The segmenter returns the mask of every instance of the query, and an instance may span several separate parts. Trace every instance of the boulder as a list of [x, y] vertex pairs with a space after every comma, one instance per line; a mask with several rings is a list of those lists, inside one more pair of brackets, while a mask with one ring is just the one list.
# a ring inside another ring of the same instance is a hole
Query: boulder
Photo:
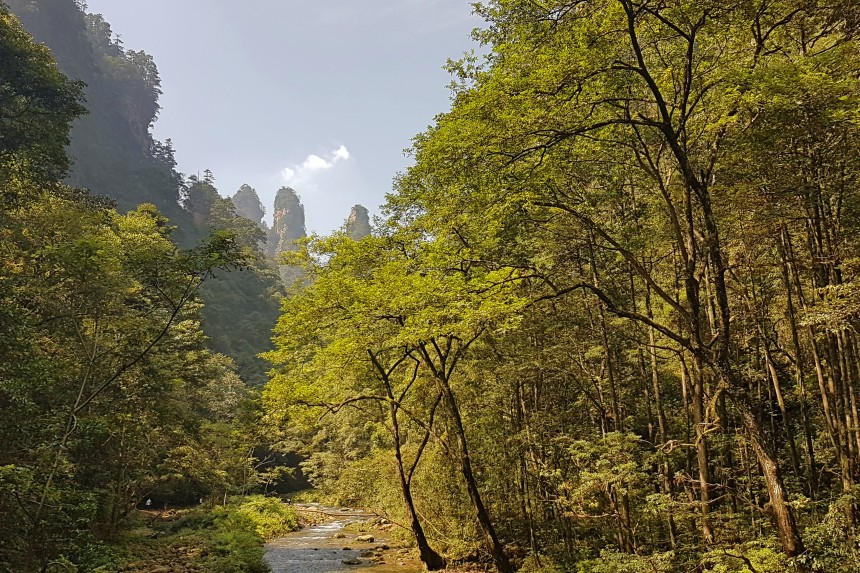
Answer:
[[367, 543], [371, 543], [374, 542], [374, 537], [370, 535], [359, 535], [356, 539], [357, 542]]

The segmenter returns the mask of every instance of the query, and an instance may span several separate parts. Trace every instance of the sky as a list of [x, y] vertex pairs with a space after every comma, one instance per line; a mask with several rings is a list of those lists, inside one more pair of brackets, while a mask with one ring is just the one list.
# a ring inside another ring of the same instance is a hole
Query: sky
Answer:
[[172, 139], [180, 172], [193, 175], [211, 169], [221, 195], [230, 196], [245, 182], [257, 190], [270, 218], [275, 192], [282, 186], [294, 187], [304, 202], [308, 232], [326, 233], [342, 226], [353, 204], [360, 203], [375, 213], [391, 188], [392, 178], [410, 163], [402, 151], [410, 145], [412, 137], [432, 124], [434, 116], [450, 107], [449, 74], [442, 68], [447, 61], [477, 47], [469, 33], [482, 22], [472, 14], [468, 0], [149, 0], [87, 0], [88, 11], [102, 14], [128, 50], [143, 50], [155, 58], [162, 82], [161, 111], [153, 129], [156, 139]]

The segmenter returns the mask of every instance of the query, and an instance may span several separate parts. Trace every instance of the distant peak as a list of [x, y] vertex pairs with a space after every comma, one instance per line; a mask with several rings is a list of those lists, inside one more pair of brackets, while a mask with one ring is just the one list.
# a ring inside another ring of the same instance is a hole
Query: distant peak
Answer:
[[345, 228], [348, 236], [355, 240], [359, 240], [371, 234], [371, 230], [368, 210], [360, 204], [356, 204], [352, 208], [349, 216], [346, 221]]
[[276, 211], [282, 209], [294, 209], [298, 207], [303, 208], [300, 198], [295, 189], [288, 187], [282, 187], [277, 191], [274, 203], [274, 207]]
[[244, 183], [231, 198], [238, 214], [241, 216], [251, 220], [262, 226], [262, 219], [265, 214], [265, 210], [255, 189]]

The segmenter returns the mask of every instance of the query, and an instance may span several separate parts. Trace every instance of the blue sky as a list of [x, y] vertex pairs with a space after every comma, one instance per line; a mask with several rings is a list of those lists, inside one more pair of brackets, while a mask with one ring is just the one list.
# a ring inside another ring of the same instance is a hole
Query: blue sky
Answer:
[[143, 50], [155, 56], [162, 82], [161, 114], [154, 128], [157, 139], [172, 138], [180, 170], [187, 174], [213, 170], [220, 193], [230, 196], [245, 182], [256, 189], [269, 213], [276, 190], [283, 185], [294, 186], [305, 204], [308, 230], [326, 233], [340, 226], [354, 203], [362, 203], [373, 212], [383, 202], [394, 175], [409, 163], [402, 150], [410, 145], [410, 138], [431, 124], [435, 115], [449, 109], [449, 78], [442, 65], [476, 47], [469, 32], [480, 24], [467, 0], [246, 0], [242, 2], [213, 0], [88, 0], [89, 11], [103, 14], [127, 49]]

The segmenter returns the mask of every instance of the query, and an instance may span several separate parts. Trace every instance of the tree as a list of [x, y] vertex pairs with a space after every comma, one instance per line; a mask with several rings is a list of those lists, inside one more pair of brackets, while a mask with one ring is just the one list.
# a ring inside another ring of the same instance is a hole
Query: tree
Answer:
[[211, 178], [207, 177], [200, 179], [197, 176], [193, 175], [189, 177], [187, 188], [184, 193], [183, 205], [194, 217], [195, 223], [199, 226], [204, 227], [214, 205], [220, 197], [217, 190], [214, 186]]
[[20, 184], [19, 176], [34, 179], [42, 183], [60, 180], [66, 173], [70, 165], [64, 149], [69, 142], [68, 131], [72, 121], [86, 111], [83, 105], [83, 83], [72, 81], [60, 73], [47, 47], [35, 44], [6, 6], [0, 6], [0, 176], [6, 195], [12, 194], [15, 182]]
[[[305, 255], [305, 270], [311, 284], [296, 295], [286, 299], [275, 337], [276, 350], [267, 354], [267, 358], [282, 371], [267, 386], [267, 402], [275, 412], [299, 405], [322, 407], [334, 413], [348, 407], [356, 409], [359, 415], [384, 424], [390, 435], [400, 491], [422, 562], [430, 571], [445, 568], [445, 561], [429, 544], [415, 506], [412, 490], [412, 480], [434, 428], [434, 418], [441, 396], [429, 404], [424, 396], [426, 383], [420, 376], [420, 364], [412, 346], [396, 339], [403, 320], [396, 310], [403, 301], [379, 296], [385, 292], [403, 292], [402, 260], [377, 261], [385, 242], [372, 243], [370, 238], [360, 243], [343, 236], [315, 244], [313, 255], [328, 258], [327, 265], [317, 265], [309, 253]], [[404, 451], [409, 446], [415, 451], [410, 462], [405, 460]], [[376, 275], [378, 283], [365, 280], [370, 272]], [[417, 432], [423, 434], [417, 441], [413, 435]]]
[[[123, 217], [112, 211], [51, 194], [6, 213], [13, 222], [3, 240], [9, 289], [3, 293], [3, 307], [18, 325], [11, 344], [3, 348], [3, 362], [13, 366], [2, 370], [2, 434], [7, 438], [0, 452], [0, 463], [29, 477], [25, 485], [0, 484], [17, 502], [16, 513], [23, 515], [27, 526], [13, 532], [27, 541], [22, 553], [2, 556], [27, 570], [38, 564], [30, 560], [55, 557], [54, 550], [81, 551], [73, 537], [83, 532], [75, 520], [88, 518], [112, 532], [138, 499], [141, 485], [151, 482], [159, 446], [166, 449], [172, 432], [152, 430], [187, 423], [189, 417], [177, 416], [165, 424], [181, 388], [170, 373], [186, 356], [177, 350], [202, 345], [196, 295], [200, 285], [216, 271], [242, 263], [230, 234], [216, 234], [194, 251], [181, 252], [169, 239], [167, 221], [149, 204]], [[92, 512], [104, 510], [105, 521], [96, 520]], [[105, 487], [106, 494], [100, 498], [95, 491]]]
[[[736, 454], [719, 436], [743, 427], [743, 443], [754, 455], [769, 497], [768, 508], [786, 556], [797, 557], [805, 550], [786, 491], [778, 444], [770, 435], [781, 431], [769, 422], [761, 392], [772, 393], [790, 446], [794, 429], [767, 321], [761, 322], [762, 309], [772, 313], [760, 264], [737, 270], [741, 261], [761, 260], [743, 250], [744, 237], [752, 237], [741, 211], [752, 203], [738, 168], [747, 158], [758, 166], [757, 181], [778, 181], [771, 162], [749, 155], [735, 163], [735, 153], [750, 153], [742, 142], [766, 133], [795, 135], [798, 121], [766, 112], [782, 95], [765, 85], [795, 85], [835, 137], [833, 141], [850, 141], [845, 120], [853, 112], [813, 94], [831, 93], [852, 102], [853, 76], [842, 66], [856, 55], [850, 15], [840, 8], [805, 2], [769, 2], [750, 6], [713, 2], [585, 1], [571, 2], [492, 2], [477, 8], [490, 27], [477, 35], [491, 48], [484, 65], [468, 58], [450, 67], [456, 76], [454, 106], [414, 142], [416, 164], [401, 178], [388, 210], [399, 221], [431, 236], [454, 236], [462, 245], [464, 263], [520, 269], [523, 286], [537, 304], [575, 295], [593, 315], [608, 398], [595, 400], [609, 429], [624, 429], [624, 394], [633, 382], [629, 372], [649, 373], [646, 352], [671, 351], [693, 438], [697, 502], [702, 541], [707, 545], [718, 542], [711, 513], [718, 504], [713, 484], [718, 482], [734, 504], [738, 475], [730, 469]], [[828, 342], [833, 383], [821, 395], [832, 395], [842, 418], [852, 420], [853, 374], [834, 371], [853, 352], [851, 343], [838, 334]], [[838, 190], [854, 170], [840, 159], [846, 154], [833, 145], [817, 174], [805, 181], [835, 181]], [[819, 213], [833, 212], [835, 194], [810, 204], [809, 229], [821, 228]], [[777, 152], [783, 161], [805, 146], [789, 135], [776, 147], [752, 145]], [[828, 75], [846, 83], [831, 91], [809, 85]], [[628, 322], [627, 340], [612, 334], [612, 316]], [[649, 407], [661, 389], [659, 360], [649, 368], [656, 382]], [[781, 212], [761, 206], [756, 216], [778, 220]], [[810, 245], [830, 243], [825, 231], [811, 234]], [[621, 354], [628, 349], [642, 358], [631, 363]], [[788, 268], [789, 291], [801, 296]], [[819, 267], [819, 276], [835, 277], [838, 271]], [[808, 84], [792, 83], [799, 74]], [[851, 442], [844, 430], [839, 443]]]

